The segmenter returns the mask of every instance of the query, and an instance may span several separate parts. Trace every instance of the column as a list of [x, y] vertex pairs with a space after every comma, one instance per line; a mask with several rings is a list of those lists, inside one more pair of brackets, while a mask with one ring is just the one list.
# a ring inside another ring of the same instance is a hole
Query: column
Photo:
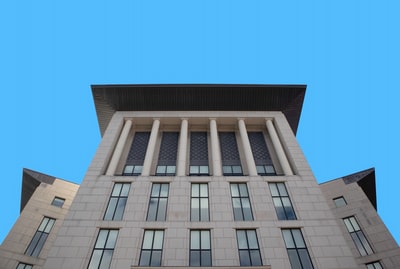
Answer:
[[213, 176], [221, 176], [222, 174], [222, 170], [221, 155], [219, 143], [217, 127], [216, 120], [214, 119], [210, 119], [210, 126], [211, 146], [212, 156], [213, 172]]
[[179, 140], [179, 149], [177, 159], [177, 171], [176, 175], [179, 176], [185, 176], [186, 166], [186, 161], [187, 157], [186, 155], [187, 151], [187, 147], [188, 127], [188, 120], [186, 119], [182, 119]]
[[110, 162], [107, 169], [106, 174], [108, 176], [112, 176], [114, 175], [124, 148], [130, 131], [131, 130], [132, 122], [131, 120], [126, 120], [124, 124], [123, 129], [118, 140], [117, 144], [115, 148]]
[[141, 176], [148, 176], [150, 175], [151, 165], [153, 161], [153, 158], [158, 135], [158, 132], [160, 124], [160, 120], [158, 119], [154, 119], [150, 136], [144, 161], [142, 172]]
[[266, 125], [273, 144], [276, 153], [282, 168], [285, 175], [293, 175], [290, 165], [287, 159], [284, 151], [277, 134], [275, 128], [271, 119], [267, 119], [266, 121]]
[[238, 122], [239, 130], [242, 144], [245, 156], [247, 166], [248, 170], [249, 176], [254, 176], [258, 175], [256, 167], [251, 148], [248, 136], [247, 131], [244, 120], [239, 118]]

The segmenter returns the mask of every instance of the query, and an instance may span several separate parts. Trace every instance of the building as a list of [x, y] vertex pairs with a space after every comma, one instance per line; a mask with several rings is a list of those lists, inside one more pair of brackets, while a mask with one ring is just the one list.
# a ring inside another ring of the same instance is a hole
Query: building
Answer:
[[[197, 266], [227, 268], [243, 267], [308, 269], [313, 268], [379, 269], [400, 268], [400, 249], [376, 213], [375, 174], [371, 169], [318, 185], [316, 180], [296, 140], [296, 133], [306, 89], [305, 85], [95, 85], [92, 89], [102, 140], [91, 164], [78, 190], [76, 185], [28, 170], [23, 171], [32, 186], [23, 197], [21, 216], [0, 248], [0, 267], [15, 269], [125, 268], [160, 267], [169, 268]], [[63, 207], [57, 207], [64, 199]]]

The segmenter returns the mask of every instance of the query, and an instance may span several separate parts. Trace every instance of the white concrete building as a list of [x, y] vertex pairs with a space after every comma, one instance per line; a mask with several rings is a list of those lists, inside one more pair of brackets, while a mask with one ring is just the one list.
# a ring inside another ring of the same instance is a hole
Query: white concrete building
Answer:
[[[55, 222], [41, 250], [35, 249], [27, 239], [16, 247], [8, 243], [19, 231], [18, 226], [27, 207], [0, 249], [1, 268], [58, 268], [109, 268], [128, 269], [146, 267], [184, 268], [194, 266], [228, 268], [243, 267], [308, 269], [312, 268], [375, 269], [400, 267], [400, 249], [376, 213], [375, 182], [373, 169], [319, 185], [316, 180], [296, 140], [296, 133], [306, 88], [304, 85], [100, 85], [91, 87], [103, 139], [70, 207], [64, 206], [66, 215], [28, 211], [37, 223], [30, 223], [26, 238], [33, 238], [41, 229], [42, 220]], [[73, 195], [67, 198], [49, 193], [70, 202]]]

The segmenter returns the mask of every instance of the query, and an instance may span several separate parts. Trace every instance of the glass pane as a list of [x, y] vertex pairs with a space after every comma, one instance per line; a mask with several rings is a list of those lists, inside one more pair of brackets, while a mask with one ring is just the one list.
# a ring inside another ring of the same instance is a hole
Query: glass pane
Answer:
[[200, 249], [200, 231], [191, 231], [191, 244], [190, 248], [194, 250]]
[[115, 246], [118, 234], [118, 230], [111, 230], [110, 229], [108, 238], [105, 248], [108, 248], [113, 249]]
[[260, 174], [264, 174], [265, 173], [264, 166], [258, 166], [260, 165], [256, 166], [257, 173]]
[[111, 198], [109, 202], [109, 204], [104, 217], [104, 220], [112, 220], [113, 218], [113, 217], [115, 210], [117, 204], [118, 198]]
[[95, 248], [104, 248], [107, 238], [108, 234], [108, 230], [100, 230], [99, 233], [96, 243]]
[[158, 203], [158, 198], [151, 198], [149, 204], [148, 214], [147, 217], [147, 221], [154, 221], [156, 220], [156, 216]]
[[46, 217], [44, 218], [43, 219], [38, 229], [38, 231], [43, 232], [46, 227], [47, 223], [48, 225], [49, 220], [50, 219]]
[[251, 266], [251, 262], [249, 252], [248, 250], [239, 250], [240, 266]]
[[223, 174], [231, 174], [232, 172], [232, 167], [230, 166], [223, 166]]
[[347, 229], [350, 233], [354, 231], [353, 226], [352, 226], [350, 221], [347, 217], [347, 219], [344, 219], [344, 223], [345, 223]]
[[292, 234], [294, 238], [295, 244], [297, 248], [305, 248], [305, 246], [301, 231], [298, 229], [292, 229]]
[[121, 187], [122, 189], [122, 184], [118, 183], [117, 182], [114, 186], [112, 193], [112, 196], [118, 196], [120, 195]]
[[273, 196], [279, 196], [278, 190], [276, 184], [277, 183], [270, 183], [269, 185], [272, 197]]
[[245, 231], [243, 230], [237, 230], [237, 234], [238, 246], [239, 249], [248, 249], [247, 241]]
[[255, 230], [248, 230], [247, 233], [249, 248], [250, 249], [258, 249], [258, 244]]
[[208, 201], [208, 198], [201, 198], [201, 207], [200, 211], [201, 215], [201, 220], [204, 221], [208, 221], [209, 219]]
[[203, 197], [208, 197], [208, 185], [206, 184], [200, 184], [200, 196]]
[[167, 203], [167, 198], [160, 198], [159, 201], [159, 206], [156, 219], [158, 221], [165, 221], [166, 217]]
[[[375, 269], [375, 266], [372, 264], [367, 264], [367, 269]], [[17, 267], [17, 269], [18, 269], [18, 268]]]
[[150, 265], [150, 261], [151, 251], [149, 250], [142, 250], [140, 259], [139, 264], [139, 266], [148, 266]]
[[168, 194], [169, 184], [161, 184], [160, 198], [161, 197], [168, 197]]
[[199, 221], [199, 199], [197, 198], [192, 198], [191, 201], [192, 201], [191, 204], [191, 220], [194, 221]]
[[126, 184], [128, 183], [124, 184], [123, 183], [123, 187], [120, 195], [122, 196], [126, 196], [124, 197], [128, 196], [128, 195], [130, 188], [130, 184]]
[[285, 242], [286, 248], [295, 248], [295, 245], [291, 234], [291, 230], [285, 229], [286, 230], [282, 230], [283, 237]]
[[208, 266], [208, 267], [212, 266], [211, 259], [211, 251], [201, 251], [201, 266]]
[[159, 174], [165, 174], [166, 172], [166, 166], [157, 166], [156, 173]]
[[48, 236], [48, 234], [44, 233], [42, 233], [37, 244], [32, 253], [31, 256], [36, 257], [38, 257], [40, 252], [43, 247]]
[[37, 231], [31, 241], [25, 253], [27, 255], [32, 255], [33, 252], [42, 234], [42, 232]]
[[153, 249], [157, 249], [161, 250], [162, 249], [163, 241], [163, 232], [162, 230], [158, 230], [154, 232], [154, 238]]
[[110, 267], [112, 257], [113, 253], [113, 250], [104, 250], [102, 259], [101, 260], [101, 265], [100, 263], [99, 269], [109, 269]]
[[286, 216], [288, 220], [292, 220], [296, 219], [293, 208], [292, 207], [291, 203], [288, 197], [283, 197], [282, 200], [284, 207], [284, 211], [285, 209]]
[[200, 195], [200, 190], [198, 189], [200, 189], [199, 185], [201, 184], [192, 184], [192, 197], [199, 197]]
[[232, 198], [233, 206], [234, 220], [239, 221], [243, 220], [243, 216], [242, 209], [240, 201], [240, 198]]
[[239, 197], [239, 193], [238, 184], [231, 184], [231, 191], [232, 197]]
[[285, 186], [283, 183], [277, 183], [277, 185], [279, 192], [280, 196], [288, 196]]
[[134, 167], [131, 165], [126, 165], [123, 173], [126, 174], [131, 174], [133, 170]]
[[158, 251], [154, 250], [152, 254], [150, 265], [151, 266], [161, 266], [161, 256], [162, 252], [160, 251]]
[[247, 190], [247, 185], [245, 184], [239, 184], [239, 189], [241, 198], [242, 197], [247, 197], [249, 196]]
[[142, 249], [152, 249], [153, 241], [154, 231], [145, 231], [144, 236]]
[[276, 174], [276, 173], [273, 166], [269, 165], [266, 165], [265, 168], [267, 174]]
[[52, 205], [59, 207], [62, 207], [65, 201], [66, 200], [61, 198], [55, 197], [53, 201], [52, 200]]
[[355, 232], [356, 231], [360, 230], [360, 228], [355, 218], [354, 217], [350, 217], [349, 219], [354, 228]]
[[334, 199], [334, 200], [336, 207], [341, 207], [347, 204], [346, 203], [346, 202], [343, 197], [341, 197]]
[[298, 249], [298, 253], [302, 264], [303, 265], [303, 269], [313, 269], [313, 266], [307, 250], [305, 249]]
[[138, 166], [138, 165], [134, 167], [133, 173], [138, 175], [142, 173], [142, 170], [143, 166]]
[[359, 237], [362, 244], [363, 244], [364, 248], [366, 251], [368, 255], [373, 254], [373, 251], [366, 238], [365, 237], [365, 236], [362, 231], [357, 231], [359, 232], [356, 232], [358, 236]]
[[367, 253], [364, 248], [362, 243], [358, 237], [356, 233], [352, 233], [350, 234], [356, 246], [359, 251], [361, 256], [366, 256], [367, 254]]
[[296, 250], [290, 249], [288, 249], [288, 254], [292, 269], [303, 269], [297, 253]]
[[209, 169], [208, 166], [200, 166], [200, 174], [208, 174], [209, 173]]
[[202, 231], [201, 232], [201, 249], [211, 249], [210, 242], [210, 232], [205, 230], [204, 230]]
[[248, 198], [243, 198], [242, 200], [243, 212], [244, 220], [249, 221], [253, 220], [252, 212], [251, 210], [250, 203]]
[[276, 210], [277, 216], [279, 220], [285, 220], [287, 219], [286, 216], [285, 212], [282, 205], [281, 200], [279, 197], [275, 197], [277, 198], [273, 198], [274, 205]]
[[120, 198], [118, 204], [116, 208], [116, 210], [113, 220], [122, 220], [127, 199], [128, 198]]
[[54, 224], [55, 220], [56, 219], [49, 219], [49, 220], [46, 227], [44, 231], [46, 233], [50, 233], [50, 231], [52, 228]]
[[157, 197], [159, 196], [160, 188], [160, 184], [153, 184], [152, 189], [152, 191], [151, 196], [153, 197]]
[[88, 267], [88, 269], [98, 269], [100, 262], [100, 261], [102, 254], [103, 251], [101, 250], [94, 250], [92, 256], [90, 263]]
[[241, 166], [232, 166], [232, 170], [234, 174], [242, 174], [242, 171]]
[[260, 252], [257, 248], [257, 250], [250, 250], [250, 257], [252, 266], [261, 266], [262, 264]]
[[166, 173], [169, 174], [175, 174], [176, 168], [176, 166], [167, 166], [167, 168]]
[[199, 174], [199, 166], [190, 166], [189, 170], [190, 174]]
[[198, 250], [194, 250], [190, 251], [190, 266], [198, 266], [202, 265], [200, 263], [200, 251]]

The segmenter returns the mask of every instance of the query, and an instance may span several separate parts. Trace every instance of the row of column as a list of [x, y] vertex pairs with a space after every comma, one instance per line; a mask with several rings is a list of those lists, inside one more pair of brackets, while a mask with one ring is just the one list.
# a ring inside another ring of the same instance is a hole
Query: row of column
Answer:
[[[220, 147], [218, 135], [217, 123], [215, 118], [211, 118], [209, 123], [210, 125], [211, 149], [211, 153], [213, 172], [213, 176], [222, 176], [222, 164]], [[293, 175], [293, 173], [273, 123], [272, 119], [266, 119], [266, 126], [279, 161], [283, 171], [284, 175]], [[107, 170], [105, 174], [111, 176], [115, 174], [119, 162], [129, 134], [132, 127], [132, 120], [127, 119], [125, 122], [121, 133]], [[180, 131], [176, 175], [179, 176], [185, 176], [186, 174], [188, 123], [188, 119], [182, 119]], [[238, 125], [246, 162], [248, 170], [249, 176], [254, 176], [258, 175], [250, 144], [244, 119], [238, 119]], [[154, 119], [145, 157], [141, 176], [149, 176], [151, 171], [151, 163], [152, 165], [160, 124], [160, 119]]]

